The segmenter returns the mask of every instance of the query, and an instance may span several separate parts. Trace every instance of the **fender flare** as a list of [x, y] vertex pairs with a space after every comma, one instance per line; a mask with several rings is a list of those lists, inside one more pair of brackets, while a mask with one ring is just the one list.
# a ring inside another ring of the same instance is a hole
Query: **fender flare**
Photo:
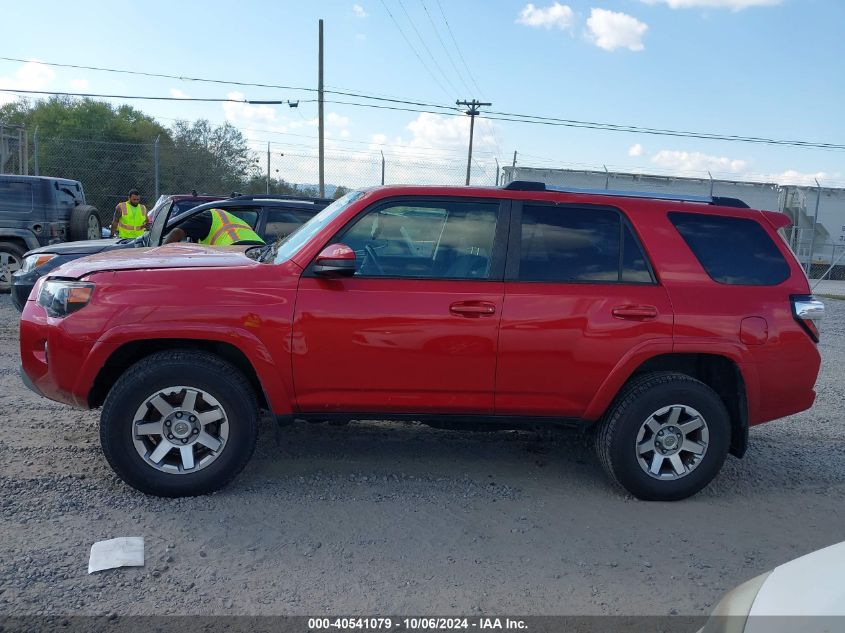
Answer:
[[0, 228], [0, 239], [11, 237], [21, 239], [25, 244], [28, 251], [40, 247], [41, 245], [32, 231], [24, 229], [16, 229], [4, 227], [5, 228]]
[[[252, 333], [245, 329], [192, 323], [168, 323], [167, 327], [151, 328], [149, 324], [133, 324], [116, 326], [103, 333], [92, 347], [80, 371], [73, 393], [85, 395], [86, 400], [98, 375], [109, 359], [121, 348], [128, 344], [157, 340], [195, 340], [199, 342], [216, 342], [228, 344], [240, 351], [251, 365], [270, 409], [275, 415], [292, 413], [294, 401], [290, 372], [283, 372], [266, 346]], [[77, 403], [85, 408], [89, 406], [87, 401]]]
[[748, 362], [746, 350], [740, 344], [727, 344], [723, 341], [710, 343], [698, 341], [685, 344], [674, 342], [668, 338], [647, 341], [629, 350], [608, 375], [595, 394], [583, 414], [583, 419], [590, 422], [598, 421], [610, 405], [621, 388], [642, 364], [654, 357], [669, 354], [704, 354], [726, 358], [735, 364], [744, 383], [748, 407], [753, 407], [756, 402], [757, 388], [756, 372], [753, 371], [753, 365]]

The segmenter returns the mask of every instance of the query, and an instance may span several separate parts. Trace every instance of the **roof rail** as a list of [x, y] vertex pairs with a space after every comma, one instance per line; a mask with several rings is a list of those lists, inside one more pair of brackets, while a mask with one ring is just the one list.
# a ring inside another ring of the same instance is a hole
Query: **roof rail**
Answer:
[[587, 194], [620, 197], [647, 198], [651, 199], [702, 203], [711, 205], [744, 208], [749, 208], [748, 204], [737, 198], [705, 196], [659, 192], [648, 192], [585, 188], [565, 187], [553, 185], [548, 185], [542, 182], [530, 181], [513, 181], [502, 188], [506, 190], [525, 191], [542, 191], [566, 193]]
[[330, 198], [326, 198], [314, 197], [305, 195], [287, 194], [244, 194], [240, 195], [232, 196], [232, 199], [243, 200], [279, 199], [286, 200], [293, 200], [308, 201], [332, 204], [334, 200]]

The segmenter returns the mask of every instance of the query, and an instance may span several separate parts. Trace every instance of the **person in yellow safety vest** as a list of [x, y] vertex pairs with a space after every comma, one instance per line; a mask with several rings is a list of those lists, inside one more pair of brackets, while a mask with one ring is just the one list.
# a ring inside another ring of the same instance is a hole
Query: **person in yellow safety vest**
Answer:
[[163, 244], [178, 242], [188, 237], [197, 243], [215, 246], [244, 245], [244, 244], [261, 245], [265, 243], [258, 234], [254, 232], [247, 222], [233, 214], [218, 208], [203, 211], [194, 215], [183, 222], [166, 236]]
[[127, 200], [119, 203], [116, 207], [114, 216], [111, 227], [111, 237], [134, 238], [141, 236], [149, 227], [147, 216], [147, 210], [145, 205], [140, 204], [140, 196], [138, 191], [134, 189], [129, 192]]

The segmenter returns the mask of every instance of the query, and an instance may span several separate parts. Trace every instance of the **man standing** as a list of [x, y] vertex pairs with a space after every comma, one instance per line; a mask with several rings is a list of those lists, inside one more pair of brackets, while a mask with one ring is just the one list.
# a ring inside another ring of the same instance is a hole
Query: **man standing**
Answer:
[[139, 193], [135, 188], [129, 192], [127, 201], [118, 203], [116, 206], [113, 221], [111, 227], [111, 233], [112, 237], [117, 236], [121, 238], [135, 238], [141, 236], [149, 226], [147, 218], [147, 210], [145, 206], [140, 203], [140, 197]]
[[165, 238], [163, 244], [178, 242], [188, 237], [197, 243], [215, 246], [244, 245], [261, 245], [265, 243], [259, 235], [255, 233], [247, 222], [233, 214], [218, 208], [204, 210], [192, 216], [171, 231]]

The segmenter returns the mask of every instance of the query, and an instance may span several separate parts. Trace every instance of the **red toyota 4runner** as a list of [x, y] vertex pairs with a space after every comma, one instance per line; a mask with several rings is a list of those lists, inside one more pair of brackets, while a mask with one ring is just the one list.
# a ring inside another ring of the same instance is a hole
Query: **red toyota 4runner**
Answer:
[[176, 496], [206, 493], [228, 484], [247, 463], [255, 447], [259, 409], [270, 411], [280, 421], [374, 419], [417, 420], [440, 426], [507, 428], [577, 426], [593, 433], [599, 458], [610, 477], [640, 499], [676, 500], [698, 492], [716, 476], [728, 453], [744, 455], [749, 427], [810, 408], [821, 360], [816, 346], [823, 305], [812, 298], [806, 276], [777, 230], [789, 222], [784, 214], [750, 209], [739, 200], [548, 188], [541, 183], [515, 182], [504, 188], [393, 186], [349, 193], [284, 240], [265, 247], [214, 248], [188, 244], [110, 252], [70, 262], [39, 281], [22, 313], [20, 339], [24, 380], [43, 396], [82, 408], [102, 407], [100, 440], [108, 462], [125, 482], [149, 494]]

